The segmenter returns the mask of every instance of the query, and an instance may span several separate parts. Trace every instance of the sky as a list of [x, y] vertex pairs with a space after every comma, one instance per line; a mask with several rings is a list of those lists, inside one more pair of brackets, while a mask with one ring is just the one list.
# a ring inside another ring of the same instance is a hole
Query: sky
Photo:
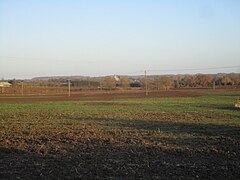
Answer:
[[0, 0], [0, 78], [8, 79], [13, 78], [29, 78], [41, 76], [79, 75], [94, 76], [117, 74], [125, 74], [132, 75], [141, 74], [145, 70], [151, 74], [206, 73], [229, 72], [240, 72], [240, 0], [234, 0], [118, 0], [47, 0]]

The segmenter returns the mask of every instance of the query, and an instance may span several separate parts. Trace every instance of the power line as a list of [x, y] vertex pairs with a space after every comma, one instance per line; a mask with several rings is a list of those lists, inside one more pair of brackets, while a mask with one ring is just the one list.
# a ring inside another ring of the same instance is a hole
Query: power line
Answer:
[[[195, 71], [206, 70], [210, 70], [227, 69], [240, 68], [240, 65], [235, 65], [237, 66], [226, 66], [216, 67], [198, 68], [187, 68], [169, 69], [150, 69], [138, 71], [129, 72], [123, 73], [118, 74], [121, 75], [134, 75], [132, 74], [139, 75], [143, 75], [145, 71], [150, 72], [169, 72], [186, 71]], [[0, 56], [0, 58], [5, 58], [20, 59], [37, 60], [50, 60], [67, 61], [80, 61], [78, 60], [74, 60], [68, 59], [70, 60], [64, 59], [50, 59], [42, 58], [30, 57], [12, 56]], [[105, 63], [112, 64], [117, 64], [130, 65], [128, 64], [134, 65], [133, 63], [114, 63], [105, 62]], [[87, 61], [83, 61], [86, 63], [99, 63], [101, 62]], [[137, 65], [144, 65], [137, 63], [139, 64], [134, 64]], [[81, 62], [83, 62], [82, 60]]]
[[139, 71], [132, 72], [122, 73], [123, 74], [143, 74], [146, 72], [144, 71], [151, 72], [168, 72], [183, 71], [191, 71], [206, 70], [211, 70], [226, 69], [240, 68], [240, 64], [238, 67], [238, 65], [236, 66], [225, 66], [217, 67], [201, 68], [187, 68], [171, 69], [151, 69]]
[[[147, 70], [148, 72], [161, 71], [180, 71], [185, 70], [183, 71], [194, 70], [207, 70], [222, 69], [239, 68], [240, 68], [240, 65], [235, 65], [237, 66], [226, 66], [218, 67], [202, 68], [183, 68], [175, 69], [151, 69]], [[63, 59], [47, 58], [28, 57], [16, 56], [1, 56], [0, 54], [0, 58], [5, 58], [20, 59], [37, 60], [50, 60], [67, 61], [79, 61], [79, 59], [72, 60], [71, 58], [67, 59]], [[109, 64], [125, 64], [138, 65], [141, 63], [134, 64], [136, 63], [113, 63], [115, 62]], [[142, 70], [142, 71], [129, 72], [129, 74], [139, 73], [140, 72], [142, 73], [146, 70]], [[92, 61], [85, 61], [84, 62], [92, 63], [96, 63], [98, 62]], [[126, 74], [128, 73], [124, 73], [122, 74]], [[108, 63], [110, 62], [105, 62]], [[142, 63], [141, 65], [143, 65]]]
[[216, 67], [202, 68], [193, 68], [179, 69], [164, 69], [150, 70], [146, 70], [150, 72], [163, 71], [188, 71], [192, 70], [190, 71], [196, 70], [194, 71], [199, 70], [212, 70], [223, 69], [227, 69], [240, 68], [240, 64], [239, 66], [228, 66]]

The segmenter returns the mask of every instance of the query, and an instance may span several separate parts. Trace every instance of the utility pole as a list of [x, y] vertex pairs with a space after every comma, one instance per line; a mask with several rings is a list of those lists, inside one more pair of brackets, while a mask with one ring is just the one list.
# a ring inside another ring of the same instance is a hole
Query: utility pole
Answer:
[[22, 80], [21, 87], [21, 89], [22, 97], [24, 93], [23, 82]]
[[100, 81], [100, 90], [102, 90], [102, 78]]
[[148, 95], [148, 84], [147, 75], [147, 71], [145, 69], [145, 91], [147, 97]]
[[90, 78], [88, 77], [87, 81], [88, 79], [88, 87], [90, 90], [90, 83], [91, 85], [90, 80]]
[[70, 78], [68, 81], [68, 95], [70, 98], [71, 91]]
[[215, 86], [215, 80], [213, 83], [213, 89], [214, 91], [216, 87]]

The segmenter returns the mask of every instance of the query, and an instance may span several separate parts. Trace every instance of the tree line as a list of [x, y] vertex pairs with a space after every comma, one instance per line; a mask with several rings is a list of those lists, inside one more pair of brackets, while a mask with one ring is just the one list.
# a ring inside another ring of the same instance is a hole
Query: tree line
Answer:
[[[200, 74], [188, 75], [190, 74], [182, 75], [151, 75], [147, 76], [147, 80], [144, 76], [119, 76], [113, 75], [115, 76], [95, 77], [89, 77], [81, 79], [82, 78], [76, 79], [71, 79], [71, 86], [76, 87], [80, 87], [84, 89], [108, 89], [110, 90], [115, 89], [119, 89], [144, 88], [147, 82], [148, 88], [154, 90], [158, 90], [163, 89], [167, 90], [171, 88], [195, 88], [228, 87], [240, 87], [240, 73], [230, 73], [228, 74]], [[68, 86], [68, 78], [54, 78], [56, 79], [40, 80], [24, 80], [24, 85], [31, 87], [61, 87]], [[17, 80], [13, 79], [7, 81], [15, 87], [21, 85], [22, 80]]]
[[146, 81], [145, 77], [141, 76], [137, 78], [133, 78], [130, 76], [119, 77], [120, 81], [116, 82], [114, 78], [110, 76], [105, 78], [104, 81], [105, 85], [109, 87], [126, 87], [124, 88], [131, 87], [145, 87], [147, 81], [148, 85], [149, 90], [150, 89], [157, 90], [164, 89], [166, 90], [172, 88], [201, 88], [222, 87], [227, 87], [240, 86], [240, 74], [238, 73], [231, 73], [229, 74], [206, 74], [184, 75], [160, 75], [148, 76]]

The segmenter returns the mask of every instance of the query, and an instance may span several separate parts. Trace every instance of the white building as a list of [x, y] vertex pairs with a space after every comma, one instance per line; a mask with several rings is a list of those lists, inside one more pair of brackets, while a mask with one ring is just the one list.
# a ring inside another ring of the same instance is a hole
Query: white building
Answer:
[[113, 76], [116, 82], [120, 82], [120, 78], [116, 75]]
[[11, 83], [5, 82], [0, 82], [0, 87], [11, 87], [13, 85]]

